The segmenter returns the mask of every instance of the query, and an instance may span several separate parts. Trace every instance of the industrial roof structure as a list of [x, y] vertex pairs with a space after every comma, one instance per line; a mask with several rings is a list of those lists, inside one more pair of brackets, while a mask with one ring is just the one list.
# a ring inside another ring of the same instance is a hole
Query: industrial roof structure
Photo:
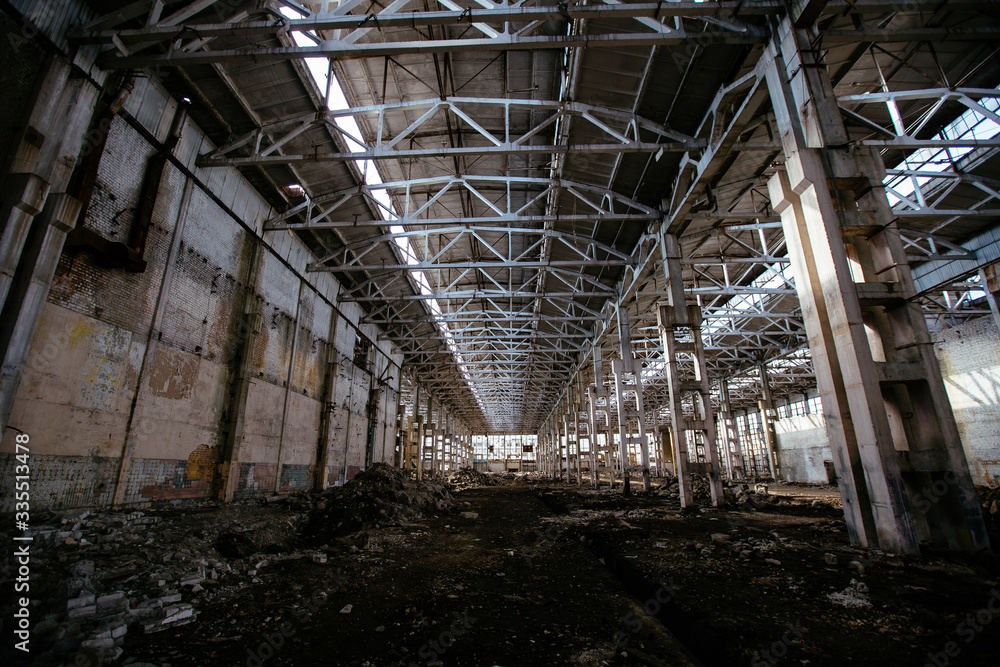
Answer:
[[975, 297], [979, 269], [1000, 257], [994, 234], [1000, 214], [998, 9], [996, 3], [928, 0], [551, 1], [423, 0], [318, 2], [191, 0], [183, 2], [100, 2], [102, 16], [68, 36], [76, 44], [101, 46], [98, 65], [107, 70], [140, 69], [160, 79], [175, 97], [191, 99], [191, 116], [217, 145], [198, 164], [237, 166], [279, 212], [266, 227], [296, 233], [316, 255], [309, 270], [333, 272], [345, 286], [341, 299], [355, 301], [404, 353], [409, 380], [434, 395], [473, 432], [537, 433], [574, 382], [592, 383], [595, 348], [607, 363], [619, 355], [622, 320], [642, 370], [647, 410], [667, 406], [664, 355], [656, 320], [658, 304], [669, 298], [663, 266], [664, 233], [678, 238], [686, 299], [700, 306], [710, 379], [728, 379], [734, 405], [756, 404], [762, 364], [779, 395], [816, 385], [781, 221], [773, 209], [766, 182], [784, 163], [780, 133], [765, 80], [766, 49], [782, 20], [809, 26], [810, 49], [829, 74], [851, 145], [876, 147], [885, 162], [889, 198], [929, 317], [965, 317], [985, 312]]

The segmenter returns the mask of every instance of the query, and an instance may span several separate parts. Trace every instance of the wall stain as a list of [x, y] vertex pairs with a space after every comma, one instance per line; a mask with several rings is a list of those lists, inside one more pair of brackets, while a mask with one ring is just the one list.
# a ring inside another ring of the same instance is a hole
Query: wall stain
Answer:
[[156, 351], [156, 357], [151, 369], [148, 382], [150, 390], [154, 395], [174, 399], [184, 399], [189, 398], [196, 383], [198, 360], [188, 355], [176, 352], [164, 346], [159, 346]]
[[202, 444], [193, 450], [186, 461], [177, 461], [173, 477], [167, 477], [162, 482], [142, 487], [139, 492], [140, 496], [154, 500], [173, 500], [205, 497], [210, 494], [212, 477], [218, 460], [218, 449]]
[[185, 475], [188, 480], [202, 480], [211, 481], [215, 468], [218, 462], [218, 450], [205, 444], [201, 444], [189, 455], [185, 469]]
[[81, 387], [81, 397], [87, 407], [103, 410], [111, 409], [114, 397], [119, 388], [123, 369], [127, 364], [131, 342], [131, 332], [116, 328], [102, 328], [94, 332], [90, 347], [90, 353], [88, 359], [90, 366], [86, 372]]
[[80, 317], [68, 332], [68, 344], [72, 347], [76, 347], [81, 341], [90, 336], [93, 330], [93, 325], [89, 319]]

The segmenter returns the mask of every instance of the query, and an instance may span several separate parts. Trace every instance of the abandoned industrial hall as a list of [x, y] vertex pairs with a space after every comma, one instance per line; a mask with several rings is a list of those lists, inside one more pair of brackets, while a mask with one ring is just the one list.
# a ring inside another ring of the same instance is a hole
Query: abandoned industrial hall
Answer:
[[1000, 0], [0, 0], [0, 636], [0, 663], [13, 666], [250, 667], [760, 667], [968, 667], [1000, 664]]

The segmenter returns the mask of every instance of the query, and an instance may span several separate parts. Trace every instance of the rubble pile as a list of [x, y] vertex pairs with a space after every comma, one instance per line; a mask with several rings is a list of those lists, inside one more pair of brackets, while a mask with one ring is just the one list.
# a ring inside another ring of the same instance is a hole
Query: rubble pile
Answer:
[[512, 482], [516, 477], [516, 473], [485, 473], [469, 467], [462, 467], [448, 478], [448, 485], [454, 490], [459, 490], [478, 487], [489, 486], [497, 486]]
[[318, 495], [304, 527], [303, 537], [311, 543], [320, 544], [359, 531], [394, 524], [410, 522], [423, 517], [424, 511], [449, 510], [452, 503], [451, 492], [442, 484], [431, 481], [413, 481], [403, 471], [383, 463], [377, 463], [360, 473], [344, 486], [332, 488]]
[[[32, 562], [31, 598], [40, 603], [32, 608], [32, 656], [36, 665], [102, 665], [120, 659], [125, 638], [130, 633], [153, 633], [195, 622], [202, 604], [224, 601], [261, 582], [260, 571], [284, 560], [308, 559], [318, 563], [326, 562], [328, 549], [311, 549], [309, 545], [324, 545], [353, 532], [420, 518], [423, 512], [450, 509], [451, 492], [442, 484], [412, 482], [401, 470], [377, 463], [346, 484], [323, 492], [243, 500], [218, 507], [214, 502], [189, 504], [183, 507], [126, 512], [83, 510], [49, 514], [44, 522], [30, 529]], [[9, 612], [4, 600], [0, 613]], [[10, 547], [9, 536], [0, 540]]]
[[752, 488], [747, 484], [741, 484], [735, 483], [724, 490], [724, 494], [728, 500], [734, 504], [737, 509], [741, 509], [749, 511], [756, 510], [759, 506], [778, 504], [781, 502], [776, 496], [769, 494], [766, 486], [762, 484], [757, 484]]
[[152, 512], [94, 512], [87, 510], [49, 516], [48, 523], [31, 528], [32, 567], [31, 597], [41, 605], [33, 610], [33, 618], [38, 619], [32, 629], [32, 643], [39, 648], [35, 665], [80, 664], [98, 665], [120, 658], [125, 637], [128, 632], [152, 633], [190, 623], [198, 617], [192, 601], [216, 597], [216, 588], [224, 581], [228, 587], [238, 586], [240, 575], [232, 565], [218, 558], [207, 541], [175, 534]]
[[[776, 504], [780, 502], [778, 498], [769, 494], [765, 484], [757, 484], [753, 487], [745, 483], [740, 483], [723, 480], [723, 492], [726, 500], [741, 509], [753, 510], [760, 506], [768, 504]], [[708, 479], [700, 475], [692, 475], [693, 492], [695, 500], [708, 501], [711, 497], [711, 491]], [[653, 494], [672, 499], [679, 499], [679, 486], [676, 478], [669, 479], [653, 490]]]
[[995, 545], [1000, 543], [1000, 486], [995, 487], [983, 486], [976, 486], [976, 492], [981, 505], [982, 514], [985, 522], [991, 543]]
[[981, 504], [984, 516], [991, 517], [994, 522], [1000, 523], [1000, 486], [995, 487], [983, 486], [976, 486], [976, 492]]
[[[268, 512], [236, 523], [220, 534], [213, 544], [218, 553], [228, 558], [245, 558], [255, 554], [274, 554], [298, 548], [301, 544], [299, 533], [306, 517], [304, 513], [294, 513], [289, 516]], [[288, 509], [290, 504], [286, 498], [277, 509]]]

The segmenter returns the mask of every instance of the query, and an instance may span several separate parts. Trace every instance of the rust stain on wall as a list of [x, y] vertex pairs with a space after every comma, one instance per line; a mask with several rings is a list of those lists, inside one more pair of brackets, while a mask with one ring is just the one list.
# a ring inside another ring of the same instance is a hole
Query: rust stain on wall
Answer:
[[173, 399], [184, 399], [190, 396], [195, 385], [197, 374], [197, 359], [162, 346], [156, 350], [156, 358], [152, 366], [149, 379], [149, 388], [155, 395]]
[[185, 475], [188, 480], [200, 480], [211, 481], [214, 474], [215, 467], [218, 461], [218, 452], [216, 448], [201, 444], [189, 455], [185, 469]]
[[212, 478], [218, 459], [218, 449], [202, 444], [193, 450], [182, 468], [179, 464], [173, 477], [164, 478], [162, 482], [142, 487], [139, 492], [141, 496], [155, 500], [173, 500], [205, 497], [209, 495]]

